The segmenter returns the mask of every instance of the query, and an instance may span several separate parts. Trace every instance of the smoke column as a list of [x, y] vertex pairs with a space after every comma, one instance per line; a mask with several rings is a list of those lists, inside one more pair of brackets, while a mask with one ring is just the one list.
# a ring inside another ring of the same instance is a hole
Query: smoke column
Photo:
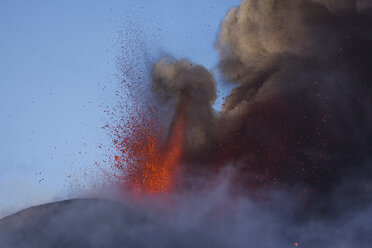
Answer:
[[[220, 57], [218, 64], [224, 83], [236, 85], [226, 100], [220, 112], [216, 112], [212, 107], [216, 99], [216, 81], [213, 74], [202, 66], [184, 59], [164, 58], [152, 65], [152, 95], [143, 98], [147, 99], [149, 110], [142, 109], [127, 125], [141, 132], [127, 132], [125, 138], [117, 135], [117, 141], [122, 153], [117, 156], [115, 165], [122, 170], [124, 188], [132, 189], [127, 183], [135, 180], [136, 193], [155, 195], [170, 194], [185, 204], [190, 194], [197, 198], [208, 192], [213, 195], [219, 192], [218, 199], [223, 199], [219, 210], [211, 210], [209, 200], [201, 200], [198, 207], [191, 204], [193, 209], [204, 208], [230, 219], [239, 233], [245, 221], [249, 222], [253, 212], [268, 219], [266, 224], [276, 229], [268, 243], [284, 247], [280, 236], [299, 237], [309, 247], [366, 247], [370, 240], [365, 235], [372, 226], [360, 220], [371, 216], [371, 186], [372, 88], [372, 4], [368, 1], [344, 0], [339, 1], [325, 0], [249, 0], [230, 10], [223, 21], [215, 45]], [[246, 240], [236, 246], [275, 247], [257, 243], [260, 238]], [[323, 230], [333, 238], [342, 234], [348, 237], [330, 243], [318, 230]], [[251, 211], [242, 207], [241, 201], [265, 211]], [[337, 225], [349, 225], [351, 229], [343, 230], [336, 234]], [[230, 216], [232, 210], [242, 215], [242, 221]], [[128, 158], [142, 158], [128, 164]], [[271, 223], [275, 218], [284, 225]], [[307, 234], [308, 230], [313, 230], [314, 236]], [[173, 202], [173, 207], [183, 208]], [[254, 230], [255, 224], [247, 225]], [[281, 235], [279, 229], [286, 230]]]
[[[201, 66], [188, 61], [160, 61], [153, 66], [153, 89], [162, 102], [172, 106], [177, 116], [181, 106], [186, 109], [187, 135], [183, 163], [185, 176], [202, 177], [218, 172], [227, 167], [232, 167], [236, 173], [235, 186], [248, 189], [295, 186], [305, 192], [303, 196], [325, 206], [318, 206], [324, 209], [330, 206], [326, 199], [344, 180], [363, 181], [371, 172], [370, 162], [371, 146], [371, 64], [372, 48], [371, 37], [372, 19], [371, 4], [366, 1], [314, 1], [306, 0], [296, 1], [252, 0], [242, 2], [240, 6], [230, 10], [222, 23], [219, 36], [215, 45], [220, 55], [219, 67], [226, 82], [237, 85], [227, 98], [221, 113], [215, 113], [212, 108], [216, 95], [216, 84], [212, 74]], [[349, 192], [347, 196], [351, 198], [360, 196], [358, 186], [355, 193]]]

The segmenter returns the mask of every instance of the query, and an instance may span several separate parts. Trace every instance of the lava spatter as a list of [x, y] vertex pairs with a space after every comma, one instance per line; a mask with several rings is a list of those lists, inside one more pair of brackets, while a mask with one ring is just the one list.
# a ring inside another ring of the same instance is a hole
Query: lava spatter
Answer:
[[154, 112], [150, 108], [148, 111], [131, 117], [127, 123], [116, 131], [117, 139], [115, 143], [118, 153], [115, 157], [115, 168], [120, 171], [119, 179], [124, 187], [134, 194], [146, 194], [153, 195], [172, 191], [178, 172], [178, 167], [181, 157], [185, 140], [185, 123], [184, 118], [181, 114], [176, 118], [173, 124], [167, 133], [161, 126]]

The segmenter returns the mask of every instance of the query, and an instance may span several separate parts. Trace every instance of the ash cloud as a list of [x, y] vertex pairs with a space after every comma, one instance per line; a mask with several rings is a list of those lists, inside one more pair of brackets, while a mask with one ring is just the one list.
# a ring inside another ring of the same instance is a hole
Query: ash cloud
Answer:
[[188, 148], [195, 151], [199, 149], [204, 145], [206, 141], [210, 139], [212, 134], [210, 130], [215, 118], [212, 105], [216, 99], [216, 83], [212, 73], [200, 65], [194, 64], [187, 60], [182, 60], [176, 61], [169, 58], [156, 62], [152, 69], [153, 85], [153, 90], [163, 104], [167, 105], [171, 110], [173, 105], [176, 112], [175, 116], [181, 113], [186, 120], [188, 128], [187, 137]]
[[[211, 106], [215, 93], [215, 84], [209, 73], [199, 65], [196, 73], [191, 67], [179, 66], [183, 80], [167, 76], [164, 84], [159, 83], [159, 75], [174, 71], [177, 63], [184, 65], [192, 63], [184, 60], [167, 64], [161, 63], [161, 71], [158, 64], [154, 66], [154, 88], [164, 85], [157, 92], [163, 97], [178, 98], [189, 87], [200, 94], [190, 94], [187, 102], [182, 106], [195, 105], [188, 113], [190, 121], [189, 128], [195, 124], [208, 132], [195, 150], [193, 142], [188, 142], [184, 158], [185, 174], [202, 177], [231, 165], [238, 171], [235, 182], [238, 187], [247, 188], [276, 187], [280, 185], [301, 187], [307, 192], [305, 198], [317, 209], [332, 209], [328, 200], [346, 177], [364, 181], [363, 175], [372, 172], [370, 163], [372, 130], [371, 113], [372, 91], [371, 87], [372, 71], [372, 10], [369, 1], [295, 0], [251, 0], [242, 2], [240, 6], [230, 10], [222, 23], [219, 37], [215, 45], [220, 55], [219, 67], [226, 82], [237, 85], [227, 98], [221, 113], [213, 113]], [[207, 76], [201, 75], [200, 71], [204, 71]], [[205, 97], [204, 102], [200, 100], [200, 96]]]

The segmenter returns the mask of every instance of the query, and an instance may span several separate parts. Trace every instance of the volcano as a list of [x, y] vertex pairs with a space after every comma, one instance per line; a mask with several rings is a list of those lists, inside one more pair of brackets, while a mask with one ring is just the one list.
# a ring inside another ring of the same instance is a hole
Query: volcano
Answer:
[[183, 233], [177, 230], [170, 230], [162, 225], [158, 218], [146, 211], [140, 211], [136, 208], [129, 206], [117, 201], [97, 199], [75, 199], [46, 204], [29, 208], [7, 217], [0, 220], [0, 247], [4, 248], [17, 247], [37, 247], [39, 248], [48, 247], [148, 247], [152, 242], [152, 247], [196, 247], [190, 244], [196, 237], [200, 243], [205, 243], [202, 236], [196, 233]]
[[[135, 61], [119, 62], [120, 69], [123, 73], [123, 104], [114, 108], [113, 122], [104, 126], [112, 139], [112, 153], [108, 154], [110, 167], [103, 181], [113, 179], [125, 196], [118, 201], [93, 199], [75, 200], [53, 203], [27, 209], [0, 221], [0, 247], [266, 247], [324, 247], [331, 248], [350, 247], [371, 248], [372, 217], [372, 6], [368, 0], [245, 0], [237, 7], [232, 8], [223, 20], [215, 46], [219, 55], [217, 66], [220, 75], [202, 65], [186, 59], [161, 58], [152, 65], [151, 80], [141, 81], [143, 77], [132, 70]], [[234, 86], [218, 112], [214, 107], [218, 96], [217, 78], [223, 83]]]
[[154, 198], [146, 204], [133, 204], [133, 201], [116, 201], [104, 199], [78, 199], [56, 202], [33, 207], [24, 210], [0, 220], [0, 247], [4, 248], [85, 247], [129, 247], [133, 248], [152, 247], [158, 248], [191, 247], [215, 248], [232, 247], [255, 247], [259, 248], [280, 247], [303, 247], [312, 248], [325, 247], [332, 248], [347, 247], [370, 248], [372, 227], [369, 222], [372, 215], [372, 208], [361, 208], [357, 211], [353, 211], [336, 218], [321, 218], [314, 216], [308, 221], [300, 221], [293, 217], [292, 199], [285, 195], [275, 194], [270, 201], [262, 202], [252, 201], [246, 198], [233, 199], [226, 194], [222, 188], [217, 190], [201, 193], [192, 192], [173, 198], [173, 204], [154, 205], [153, 202], [164, 203], [164, 199]]
[[[126, 230], [122, 225], [122, 221], [128, 223], [140, 221], [144, 216], [132, 215], [130, 209], [125, 209], [120, 203], [95, 199], [78, 199], [76, 200], [69, 200], [32, 207], [7, 217], [3, 218], [0, 222], [0, 247], [94, 247], [104, 245], [115, 247], [119, 243], [123, 243], [124, 239], [126, 244], [133, 246], [134, 239], [131, 242], [125, 234]], [[105, 240], [99, 238], [110, 233]]]

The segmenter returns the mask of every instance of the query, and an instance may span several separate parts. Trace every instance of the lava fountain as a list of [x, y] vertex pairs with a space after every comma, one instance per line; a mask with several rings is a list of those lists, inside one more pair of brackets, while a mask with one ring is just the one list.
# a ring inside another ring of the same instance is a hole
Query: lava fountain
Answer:
[[178, 113], [168, 131], [164, 132], [165, 128], [160, 128], [159, 122], [153, 110], [149, 108], [147, 112], [131, 117], [124, 127], [120, 128], [116, 133], [117, 139], [114, 146], [118, 149], [119, 154], [115, 156], [115, 166], [120, 172], [120, 176], [116, 176], [121, 182], [124, 188], [135, 195], [155, 195], [172, 191], [178, 174], [178, 169], [185, 141], [185, 130], [186, 128], [184, 114]]

